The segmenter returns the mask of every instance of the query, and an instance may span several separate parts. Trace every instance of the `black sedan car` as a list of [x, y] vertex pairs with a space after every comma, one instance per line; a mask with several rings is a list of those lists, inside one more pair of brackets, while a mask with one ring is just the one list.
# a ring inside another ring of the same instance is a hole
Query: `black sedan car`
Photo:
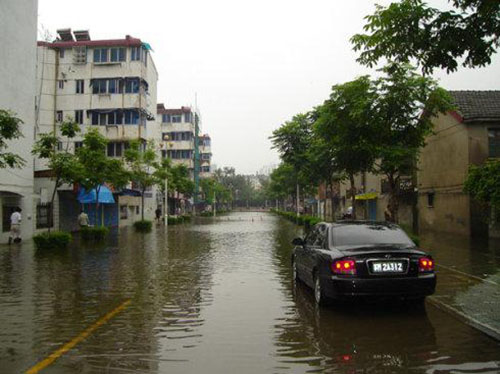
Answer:
[[420, 250], [416, 246], [400, 227], [394, 224], [359, 221], [342, 221], [337, 223], [319, 223], [312, 228], [304, 239], [296, 238], [292, 242], [295, 246], [292, 257], [293, 276], [313, 288], [316, 302], [321, 305], [332, 299], [346, 298], [356, 296], [403, 298], [423, 301], [425, 297], [434, 293], [436, 284], [435, 263], [431, 256]]

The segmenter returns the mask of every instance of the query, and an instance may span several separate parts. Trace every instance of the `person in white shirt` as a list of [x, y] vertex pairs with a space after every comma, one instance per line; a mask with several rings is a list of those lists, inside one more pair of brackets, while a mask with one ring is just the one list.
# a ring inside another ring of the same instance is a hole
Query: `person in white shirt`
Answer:
[[21, 241], [20, 235], [21, 221], [22, 220], [21, 213], [22, 209], [18, 207], [15, 210], [11, 215], [10, 220], [11, 225], [10, 226], [10, 230], [9, 239], [8, 243], [11, 244], [13, 240], [15, 244]]

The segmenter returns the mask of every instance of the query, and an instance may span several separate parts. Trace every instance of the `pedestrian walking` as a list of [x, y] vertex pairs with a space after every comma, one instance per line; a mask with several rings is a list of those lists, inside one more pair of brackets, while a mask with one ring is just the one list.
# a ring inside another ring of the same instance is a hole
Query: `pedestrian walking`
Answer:
[[78, 217], [78, 223], [81, 229], [89, 226], [89, 220], [88, 216], [84, 211], [82, 208]]
[[10, 218], [10, 231], [9, 235], [8, 244], [11, 244], [12, 242], [17, 243], [21, 242], [20, 232], [22, 216], [21, 215], [22, 209], [18, 207], [17, 207], [11, 215]]
[[387, 206], [384, 212], [384, 215], [385, 221], [389, 222], [393, 222], [391, 213], [389, 207], [390, 206]]
[[155, 211], [156, 220], [157, 220], [159, 224], [161, 216], [161, 211], [160, 207], [156, 207], [158, 208]]

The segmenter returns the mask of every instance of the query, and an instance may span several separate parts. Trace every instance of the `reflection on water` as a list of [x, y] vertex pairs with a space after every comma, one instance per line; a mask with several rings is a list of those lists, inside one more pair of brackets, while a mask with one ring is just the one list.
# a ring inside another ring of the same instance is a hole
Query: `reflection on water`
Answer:
[[57, 253], [35, 253], [28, 243], [15, 247], [0, 246], [0, 322], [3, 328], [0, 332], [0, 366], [2, 372], [13, 373], [25, 370], [51, 353], [125, 300], [131, 299], [130, 306], [46, 369], [47, 373], [300, 373], [308, 372], [363, 373], [492, 373], [500, 371], [500, 345], [432, 307], [414, 309], [403, 305], [344, 304], [322, 309], [316, 307], [310, 290], [301, 284], [294, 285], [291, 280], [290, 241], [301, 233], [289, 222], [263, 213], [238, 213], [216, 219], [200, 219], [196, 224], [169, 227], [166, 233], [160, 226], [150, 234], [137, 234], [128, 228], [114, 233], [106, 245], [96, 246], [76, 242], [68, 251]]

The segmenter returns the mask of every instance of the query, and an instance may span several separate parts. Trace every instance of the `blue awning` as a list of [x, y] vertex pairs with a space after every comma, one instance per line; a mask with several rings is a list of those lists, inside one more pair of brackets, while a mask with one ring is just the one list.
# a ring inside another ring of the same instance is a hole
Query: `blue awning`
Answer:
[[[96, 190], [94, 189], [88, 192], [82, 187], [79, 191], [78, 197], [77, 198], [79, 202], [84, 204], [91, 203], [96, 203]], [[115, 203], [111, 190], [102, 184], [99, 189], [99, 203], [104, 204], [111, 204]]]

